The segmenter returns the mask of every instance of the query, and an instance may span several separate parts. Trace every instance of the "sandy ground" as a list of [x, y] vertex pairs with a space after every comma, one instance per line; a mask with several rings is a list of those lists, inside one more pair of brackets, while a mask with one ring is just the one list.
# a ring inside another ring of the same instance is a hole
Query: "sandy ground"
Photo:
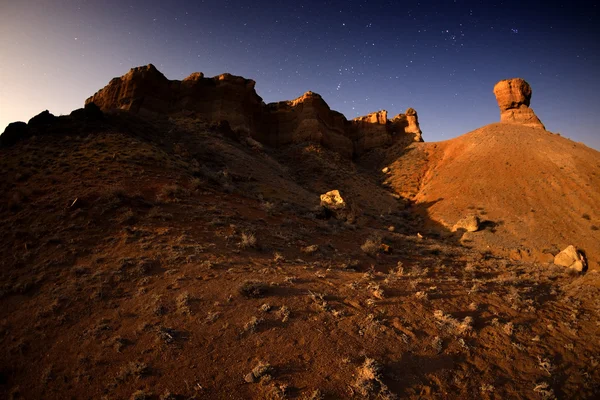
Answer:
[[[544, 155], [523, 156], [519, 146], [507, 145], [516, 156], [509, 166], [493, 144], [502, 142], [498, 126], [484, 128], [499, 131], [492, 139], [473, 131], [472, 140], [420, 145], [412, 151], [413, 162], [402, 172], [416, 205], [394, 196], [395, 179], [387, 185], [379, 164], [395, 150], [352, 163], [313, 145], [299, 145], [278, 152], [247, 141], [233, 138], [199, 121], [170, 120], [151, 123], [116, 116], [97, 128], [66, 125], [53, 135], [39, 136], [0, 151], [1, 194], [0, 223], [0, 398], [34, 399], [231, 399], [450, 398], [505, 399], [597, 398], [600, 394], [600, 309], [598, 302], [600, 275], [594, 270], [582, 276], [544, 262], [510, 259], [462, 242], [438, 221], [449, 222], [471, 209], [495, 223], [496, 233], [515, 234], [537, 244], [527, 233], [544, 222], [523, 217], [520, 204], [511, 220], [502, 189], [482, 197], [481, 190], [504, 187], [509, 198], [535, 183], [532, 167], [543, 160], [547, 178], [537, 178], [540, 186], [524, 193], [528, 203], [544, 196], [543, 185], [553, 185], [560, 194], [534, 206], [536, 216], [554, 215], [557, 231], [593, 232], [589, 226], [597, 221], [597, 175], [578, 174], [583, 164], [598, 169], [598, 155], [578, 144], [559, 158], [552, 149], [565, 140], [551, 135]], [[338, 188], [351, 204], [356, 223], [323, 218], [317, 207], [320, 192]], [[469, 169], [486, 148], [494, 152], [492, 168]], [[560, 211], [554, 202], [563, 195], [573, 205]], [[400, 165], [390, 161], [393, 177], [400, 179]], [[574, 170], [568, 187], [560, 176]]]

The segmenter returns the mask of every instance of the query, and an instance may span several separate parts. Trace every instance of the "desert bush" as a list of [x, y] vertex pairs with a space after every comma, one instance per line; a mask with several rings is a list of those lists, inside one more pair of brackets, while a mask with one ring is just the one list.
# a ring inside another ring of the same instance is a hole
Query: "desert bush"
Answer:
[[361, 245], [361, 250], [366, 254], [373, 257], [376, 256], [379, 251], [382, 241], [381, 237], [377, 236], [373, 236], [369, 238]]
[[240, 286], [239, 291], [244, 297], [251, 298], [258, 298], [263, 297], [266, 293], [268, 289], [268, 285], [262, 282], [257, 281], [247, 280]]
[[244, 376], [244, 380], [249, 383], [253, 383], [258, 381], [267, 376], [272, 372], [272, 368], [270, 364], [265, 362], [260, 361], [252, 370], [251, 372]]
[[244, 326], [244, 332], [247, 332], [254, 333], [258, 327], [263, 321], [263, 320], [264, 319], [253, 316]]
[[291, 313], [288, 307], [284, 305], [285, 306], [281, 306], [277, 313], [278, 318], [280, 318], [283, 323], [287, 322], [289, 318]]
[[184, 188], [176, 184], [170, 184], [162, 187], [159, 196], [162, 200], [172, 199], [183, 196], [187, 194], [187, 190]]
[[359, 394], [365, 398], [369, 398], [376, 396], [379, 398], [388, 400], [397, 398], [389, 389], [382, 380], [382, 371], [383, 369], [379, 363], [373, 359], [369, 358], [366, 358], [362, 366], [359, 367], [356, 374], [357, 378], [353, 385]]
[[152, 393], [144, 391], [145, 390], [138, 390], [132, 394], [131, 399], [132, 400], [150, 400], [152, 397]]
[[244, 249], [249, 248], [255, 248], [257, 245], [257, 240], [254, 234], [252, 233], [242, 233], [241, 235], [241, 239], [239, 243], [239, 246]]

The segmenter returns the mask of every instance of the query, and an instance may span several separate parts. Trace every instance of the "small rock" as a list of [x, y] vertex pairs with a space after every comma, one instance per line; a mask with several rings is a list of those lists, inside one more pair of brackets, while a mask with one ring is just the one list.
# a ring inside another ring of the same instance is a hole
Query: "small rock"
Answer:
[[586, 260], [583, 254], [576, 249], [573, 245], [570, 245], [554, 257], [554, 264], [561, 266], [567, 267], [575, 270], [578, 272], [582, 272], [585, 268], [587, 264]]
[[390, 172], [390, 168], [388, 167], [386, 167], [382, 169], [382, 173], [386, 174]]
[[380, 251], [384, 253], [385, 254], [390, 254], [392, 251], [390, 246], [385, 244], [380, 244]]
[[393, 232], [395, 231], [395, 227], [393, 226], [389, 226], [388, 229], [389, 232]]
[[452, 230], [455, 231], [460, 230], [458, 229], [463, 229], [469, 232], [476, 232], [479, 228], [480, 221], [477, 215], [470, 215], [458, 221], [453, 227]]
[[301, 248], [301, 251], [306, 254], [313, 254], [319, 250], [319, 249], [318, 245], [311, 245]]

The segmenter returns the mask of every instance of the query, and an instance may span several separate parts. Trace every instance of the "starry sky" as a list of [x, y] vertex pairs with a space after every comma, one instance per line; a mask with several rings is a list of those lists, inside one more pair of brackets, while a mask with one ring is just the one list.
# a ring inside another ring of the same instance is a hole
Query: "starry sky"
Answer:
[[331, 1], [149, 0], [0, 0], [0, 133], [9, 122], [27, 119], [45, 109], [59, 116], [83, 106], [85, 99], [107, 84], [111, 78], [125, 74], [132, 67], [152, 63], [170, 79], [181, 79], [198, 70], [212, 76], [227, 72], [256, 80], [256, 91], [267, 102], [293, 99], [310, 90], [321, 94], [332, 109], [342, 112], [349, 119], [385, 108], [391, 117], [411, 107], [417, 109], [425, 141], [446, 140], [500, 119], [492, 88], [498, 80], [521, 76], [533, 86], [532, 107], [548, 129], [600, 150], [600, 7], [593, 1], [547, 2], [529, 1], [380, 1], [336, 0]]

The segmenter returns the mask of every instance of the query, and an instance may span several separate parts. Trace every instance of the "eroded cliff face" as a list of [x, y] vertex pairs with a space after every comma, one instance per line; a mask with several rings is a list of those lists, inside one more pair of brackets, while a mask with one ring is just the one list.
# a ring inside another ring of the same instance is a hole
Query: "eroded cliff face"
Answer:
[[524, 80], [520, 78], [513, 78], [500, 81], [495, 85], [493, 90], [501, 112], [501, 122], [513, 123], [531, 127], [545, 129], [545, 127], [531, 108], [529, 107], [532, 93], [531, 86]]
[[114, 78], [108, 85], [86, 100], [86, 104], [95, 103], [103, 112], [118, 109], [140, 114], [179, 115], [191, 115], [215, 122], [227, 121], [232, 129], [246, 131], [250, 136], [263, 143], [274, 147], [306, 141], [318, 143], [347, 157], [357, 156], [373, 148], [390, 145], [397, 140], [410, 141], [422, 141], [416, 112], [410, 107], [405, 114], [400, 114], [391, 121], [387, 119], [387, 111], [383, 110], [349, 121], [342, 114], [331, 109], [319, 94], [308, 92], [294, 100], [265, 104], [255, 90], [255, 82], [242, 77], [224, 74], [208, 79], [201, 73], [194, 73], [182, 81], [169, 80], [151, 64], [132, 69], [120, 78]]

